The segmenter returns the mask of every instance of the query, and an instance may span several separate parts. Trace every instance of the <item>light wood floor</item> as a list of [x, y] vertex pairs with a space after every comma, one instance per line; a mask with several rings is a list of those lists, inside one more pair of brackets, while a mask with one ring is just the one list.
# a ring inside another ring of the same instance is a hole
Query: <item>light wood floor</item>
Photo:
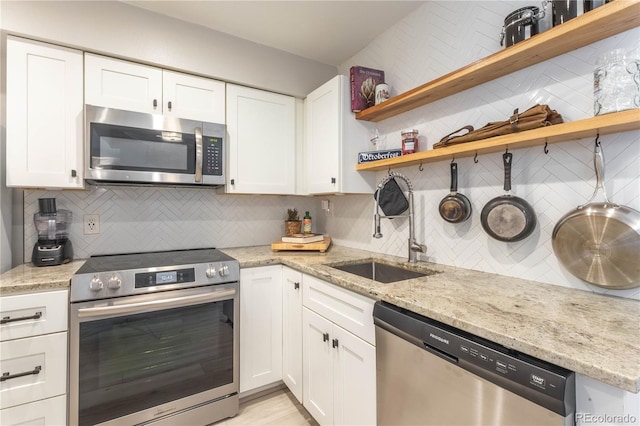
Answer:
[[273, 392], [240, 404], [240, 409], [239, 414], [232, 418], [223, 420], [213, 424], [216, 426], [237, 426], [241, 425], [262, 426], [308, 426], [306, 425], [318, 426], [318, 424], [287, 389], [281, 389]]

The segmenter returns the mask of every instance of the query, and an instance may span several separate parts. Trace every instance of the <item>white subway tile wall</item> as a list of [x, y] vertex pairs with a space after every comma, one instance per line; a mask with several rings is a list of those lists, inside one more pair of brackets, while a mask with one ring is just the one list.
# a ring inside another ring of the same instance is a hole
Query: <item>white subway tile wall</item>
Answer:
[[[33, 223], [33, 216], [38, 210], [38, 198], [55, 197], [57, 208], [70, 210], [74, 214], [70, 234], [75, 258], [82, 259], [97, 254], [124, 253], [210, 247], [231, 247], [265, 245], [277, 240], [284, 234], [284, 222], [287, 208], [297, 208], [303, 217], [305, 209], [315, 216], [315, 203], [313, 198], [307, 197], [236, 195], [217, 194], [214, 189], [169, 188], [152, 187], [93, 187], [85, 191], [51, 191], [31, 190], [25, 191], [24, 200], [24, 254], [25, 262], [30, 262], [32, 246], [38, 239]], [[83, 231], [83, 218], [84, 214], [98, 214], [100, 218], [100, 234], [85, 235]]]

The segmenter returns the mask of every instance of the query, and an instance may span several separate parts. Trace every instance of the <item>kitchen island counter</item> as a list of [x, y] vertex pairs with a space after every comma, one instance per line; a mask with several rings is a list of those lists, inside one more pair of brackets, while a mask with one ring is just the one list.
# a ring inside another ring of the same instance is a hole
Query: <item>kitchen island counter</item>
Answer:
[[[380, 283], [327, 266], [329, 264], [355, 262], [372, 259], [408, 265], [404, 258], [333, 245], [327, 252], [274, 252], [267, 246], [223, 248], [222, 251], [238, 260], [242, 268], [282, 264], [369, 297], [388, 302], [503, 345], [622, 389], [636, 393], [640, 391], [640, 301], [594, 293], [521, 279], [425, 262], [407, 266], [413, 269], [436, 273], [428, 276], [387, 284]], [[5, 296], [20, 293], [68, 288], [70, 278], [85, 261], [79, 260], [65, 265], [39, 268], [29, 264], [21, 265], [0, 275], [0, 295]]]

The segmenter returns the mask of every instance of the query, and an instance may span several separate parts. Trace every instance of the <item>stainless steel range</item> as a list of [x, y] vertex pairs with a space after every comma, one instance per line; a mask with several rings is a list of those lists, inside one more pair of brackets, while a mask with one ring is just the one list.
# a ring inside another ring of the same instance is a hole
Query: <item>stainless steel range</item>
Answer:
[[71, 279], [70, 312], [70, 362], [69, 421], [71, 425], [153, 424], [158, 425], [206, 425], [226, 417], [234, 416], [238, 411], [238, 295], [239, 265], [236, 260], [215, 249], [187, 250], [100, 256], [91, 257]]

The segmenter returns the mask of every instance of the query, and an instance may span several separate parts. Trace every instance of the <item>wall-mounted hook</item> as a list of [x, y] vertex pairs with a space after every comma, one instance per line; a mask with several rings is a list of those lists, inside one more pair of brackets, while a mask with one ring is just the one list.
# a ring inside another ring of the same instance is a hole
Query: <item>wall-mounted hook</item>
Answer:
[[505, 151], [505, 154], [508, 154], [509, 153], [508, 148], [508, 146]]
[[545, 144], [543, 150], [545, 154], [548, 154], [549, 153], [548, 146], [548, 141], [545, 141]]
[[419, 167], [419, 171], [423, 172], [421, 171], [425, 170], [423, 168], [423, 163], [420, 163]]
[[599, 133], [598, 131], [595, 141], [595, 145], [599, 147], [600, 145], [599, 137]]
[[391, 169], [389, 166], [388, 171], [388, 175], [391, 175]]
[[451, 161], [452, 165], [455, 161], [455, 156], [453, 156]]
[[476, 150], [473, 160], [476, 165], [479, 162], [477, 156], [478, 158], [478, 154]]

